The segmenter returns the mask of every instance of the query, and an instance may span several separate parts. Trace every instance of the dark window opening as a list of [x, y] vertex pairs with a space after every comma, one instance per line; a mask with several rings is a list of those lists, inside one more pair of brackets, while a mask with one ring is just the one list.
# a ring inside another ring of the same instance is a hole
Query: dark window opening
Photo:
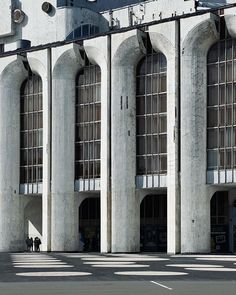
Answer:
[[100, 69], [97, 65], [93, 65], [88, 62], [86, 66], [79, 72], [76, 78], [76, 94], [75, 115], [76, 119], [75, 134], [75, 179], [81, 179], [79, 178], [87, 179], [100, 178], [100, 164], [101, 142], [101, 73]]
[[42, 81], [40, 77], [35, 74], [33, 74], [23, 82], [21, 87], [20, 94], [20, 184], [37, 184], [42, 182], [43, 174], [42, 169], [43, 171], [43, 114]]
[[167, 173], [167, 84], [166, 80], [167, 70], [167, 64], [165, 56], [159, 52], [155, 52], [152, 48], [149, 39], [147, 39], [147, 55], [137, 64], [136, 81], [136, 129], [137, 134], [136, 138], [137, 152], [137, 175], [152, 174], [163, 174]]

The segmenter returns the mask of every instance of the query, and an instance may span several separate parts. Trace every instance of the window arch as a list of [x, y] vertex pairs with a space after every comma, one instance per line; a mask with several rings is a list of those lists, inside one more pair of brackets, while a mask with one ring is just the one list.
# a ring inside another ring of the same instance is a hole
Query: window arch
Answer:
[[137, 66], [136, 75], [136, 132], [137, 157], [136, 159], [137, 165], [137, 175], [156, 174], [165, 174], [167, 171], [167, 84], [166, 80], [167, 70], [167, 64], [165, 56], [160, 52], [155, 52], [152, 48], [150, 43], [147, 46], [148, 51], [145, 57], [141, 59]]
[[229, 169], [236, 168], [236, 40], [231, 39], [226, 32], [221, 40], [212, 46], [208, 52], [207, 63], [207, 86], [208, 90], [207, 105], [207, 166], [208, 170]]
[[75, 111], [76, 115], [75, 138], [75, 179], [87, 179], [100, 178], [100, 157], [101, 135], [101, 71], [99, 66], [90, 64], [87, 60], [87, 64], [83, 69], [79, 71], [76, 77], [76, 96]]
[[43, 176], [43, 105], [42, 86], [42, 82], [41, 77], [34, 73], [24, 81], [21, 86], [20, 93], [20, 184], [37, 184], [42, 182]]

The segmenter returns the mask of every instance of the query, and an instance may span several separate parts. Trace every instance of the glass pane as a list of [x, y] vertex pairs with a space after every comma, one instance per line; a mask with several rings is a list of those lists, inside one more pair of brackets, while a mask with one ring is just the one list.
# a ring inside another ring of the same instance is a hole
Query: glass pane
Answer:
[[152, 136], [146, 136], [146, 153], [148, 154], [152, 154]]
[[219, 110], [219, 125], [221, 126], [225, 126], [225, 107], [220, 107]]
[[228, 82], [232, 81], [233, 77], [232, 66], [232, 62], [227, 62], [226, 67], [227, 70], [226, 75], [226, 81]]
[[161, 115], [160, 118], [160, 133], [165, 132], [167, 132], [167, 117], [164, 115], [165, 116]]
[[144, 155], [145, 153], [145, 137], [137, 137], [137, 154], [140, 155]]
[[219, 66], [219, 82], [221, 83], [225, 82], [225, 63], [221, 63]]
[[222, 169], [224, 169], [225, 165], [225, 155], [224, 150], [220, 150], [219, 154], [220, 160], [219, 168]]
[[214, 151], [208, 151], [207, 154], [207, 163], [208, 169], [216, 169], [217, 167], [217, 151], [213, 150]]
[[226, 146], [228, 147], [232, 146], [232, 141], [233, 131], [232, 127], [228, 127], [227, 129], [226, 127]]
[[209, 65], [208, 68], [208, 84], [210, 85], [218, 83], [218, 65]]
[[153, 75], [152, 82], [152, 93], [155, 94], [153, 93], [158, 93], [158, 75]]
[[158, 132], [158, 124], [159, 126], [158, 122], [159, 124], [158, 120], [158, 116], [154, 115], [152, 117], [152, 134], [157, 134]]
[[152, 102], [152, 111], [153, 113], [157, 113], [158, 111], [158, 96], [157, 95], [153, 95]]
[[145, 117], [137, 117], [137, 134], [145, 134]]
[[218, 129], [208, 129], [207, 136], [207, 148], [217, 148], [218, 146]]
[[137, 95], [141, 95], [145, 94], [145, 76], [141, 77], [140, 77], [136, 79], [136, 87]]
[[146, 173], [145, 166], [145, 157], [137, 157], [137, 174], [142, 175]]
[[152, 125], [152, 117], [150, 116], [146, 116], [146, 132], [147, 134], [151, 134], [152, 132], [151, 123]]
[[232, 84], [227, 84], [226, 87], [226, 103], [228, 104], [232, 103]]
[[220, 128], [219, 131], [219, 147], [224, 147], [225, 145], [225, 135], [224, 128]]
[[94, 178], [99, 178], [100, 176], [100, 161], [95, 161], [94, 164]]
[[152, 139], [152, 150], [153, 154], [158, 154], [158, 145], [159, 141], [158, 140], [158, 136], [153, 136]]
[[140, 96], [142, 97], [137, 97], [136, 106], [136, 114], [139, 115], [144, 115], [145, 113], [145, 96]]
[[159, 95], [159, 111], [160, 113], [165, 112], [167, 112], [167, 96], [166, 94], [163, 94]]
[[152, 76], [146, 76], [146, 94], [151, 94], [152, 92]]
[[226, 94], [225, 96], [225, 85], [220, 85], [219, 89], [220, 101], [220, 105], [225, 104], [225, 100], [226, 102], [225, 98]]
[[207, 117], [208, 127], [214, 127], [218, 126], [218, 109], [216, 108], [209, 108], [207, 113], [208, 115]]
[[152, 96], [147, 96], [146, 99], [146, 114], [151, 114], [152, 112]]
[[226, 168], [228, 169], [232, 167], [232, 150], [230, 149], [231, 150], [226, 150]]
[[162, 155], [161, 157], [160, 155], [160, 172], [162, 173], [166, 173], [167, 169], [167, 156], [166, 155]]
[[211, 106], [218, 105], [218, 87], [216, 86], [210, 86], [212, 87], [208, 87], [208, 106]]
[[145, 173], [149, 174], [152, 174], [153, 171], [152, 166], [152, 157], [147, 156], [149, 157], [146, 158], [147, 164], [147, 172]]
[[94, 145], [94, 158], [96, 159], [100, 159], [100, 155], [101, 151], [100, 152], [101, 149], [100, 142], [95, 142]]
[[159, 138], [159, 145], [160, 153], [166, 153], [167, 151], [167, 136], [165, 135], [160, 135]]
[[166, 92], [167, 88], [165, 87], [167, 87], [166, 82], [166, 75], [161, 74], [160, 77], [160, 91], [158, 92]]
[[232, 125], [232, 106], [227, 106], [226, 109], [226, 125]]

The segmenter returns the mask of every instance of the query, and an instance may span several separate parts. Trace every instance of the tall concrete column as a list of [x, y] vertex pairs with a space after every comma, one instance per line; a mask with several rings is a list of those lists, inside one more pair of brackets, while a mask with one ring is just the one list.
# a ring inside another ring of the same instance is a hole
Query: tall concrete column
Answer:
[[65, 48], [55, 48], [52, 53], [53, 60], [52, 95], [52, 166], [51, 221], [51, 251], [74, 251], [78, 249], [78, 210], [76, 203], [74, 189], [74, 151], [75, 109], [75, 80], [76, 74], [81, 65], [81, 57], [79, 53], [79, 48], [75, 45], [69, 45]]
[[112, 108], [111, 112], [112, 122], [112, 134], [111, 138], [112, 150], [112, 252], [136, 252], [140, 251], [140, 211], [139, 200], [136, 196], [135, 191], [136, 161], [136, 66], [138, 61], [145, 52], [142, 41], [141, 34], [138, 30], [112, 36]]
[[101, 180], [100, 193], [101, 215], [101, 225], [100, 223], [101, 235], [100, 247], [102, 253], [106, 253], [111, 251], [111, 199], [110, 176], [110, 96], [110, 72], [109, 63], [110, 53], [109, 55], [110, 47], [110, 35], [105, 37], [100, 37], [95, 40], [93, 39], [84, 41], [84, 48], [88, 58], [92, 63], [96, 64], [100, 67], [101, 71]]
[[24, 249], [24, 220], [23, 203], [19, 194], [19, 186], [20, 180], [19, 176], [20, 158], [19, 159], [20, 151], [20, 87], [27, 74], [19, 57], [17, 60], [9, 58], [8, 64], [1, 73], [0, 80], [0, 107], [2, 111], [0, 118], [0, 218], [0, 251], [18, 251]]
[[180, 251], [180, 196], [178, 162], [179, 161], [178, 156], [179, 147], [178, 120], [179, 115], [178, 104], [178, 95], [179, 71], [178, 56], [179, 48], [178, 44], [179, 40], [179, 26], [177, 21], [170, 22], [149, 27], [149, 33], [152, 45], [154, 50], [162, 52], [165, 56], [167, 60], [167, 253], [176, 253]]
[[206, 184], [206, 171], [207, 167], [206, 158], [206, 129], [207, 125], [206, 120], [207, 94], [207, 76], [206, 63], [208, 50], [213, 43], [217, 41], [218, 35], [215, 25], [215, 18], [211, 14], [207, 14], [199, 19], [197, 19], [198, 25], [194, 26], [194, 20], [190, 19], [185, 19], [181, 21], [181, 34], [184, 40], [182, 44], [181, 54], [181, 253], [193, 253], [197, 252], [202, 253], [210, 251], [210, 198], [209, 191]]

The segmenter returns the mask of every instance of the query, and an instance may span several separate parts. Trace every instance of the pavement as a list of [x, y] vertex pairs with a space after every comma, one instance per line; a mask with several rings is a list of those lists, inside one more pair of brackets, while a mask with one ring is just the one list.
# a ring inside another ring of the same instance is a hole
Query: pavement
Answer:
[[200, 294], [213, 295], [224, 294], [231, 295], [236, 295], [236, 255], [170, 255], [155, 253], [131, 254], [112, 254], [102, 255], [98, 253], [25, 253], [0, 253], [0, 295], [26, 295], [30, 294], [39, 295], [62, 295], [66, 294], [71, 295], [121, 295], [125, 294], [134, 295], [155, 295], [159, 294], [188, 295], [198, 295]]

